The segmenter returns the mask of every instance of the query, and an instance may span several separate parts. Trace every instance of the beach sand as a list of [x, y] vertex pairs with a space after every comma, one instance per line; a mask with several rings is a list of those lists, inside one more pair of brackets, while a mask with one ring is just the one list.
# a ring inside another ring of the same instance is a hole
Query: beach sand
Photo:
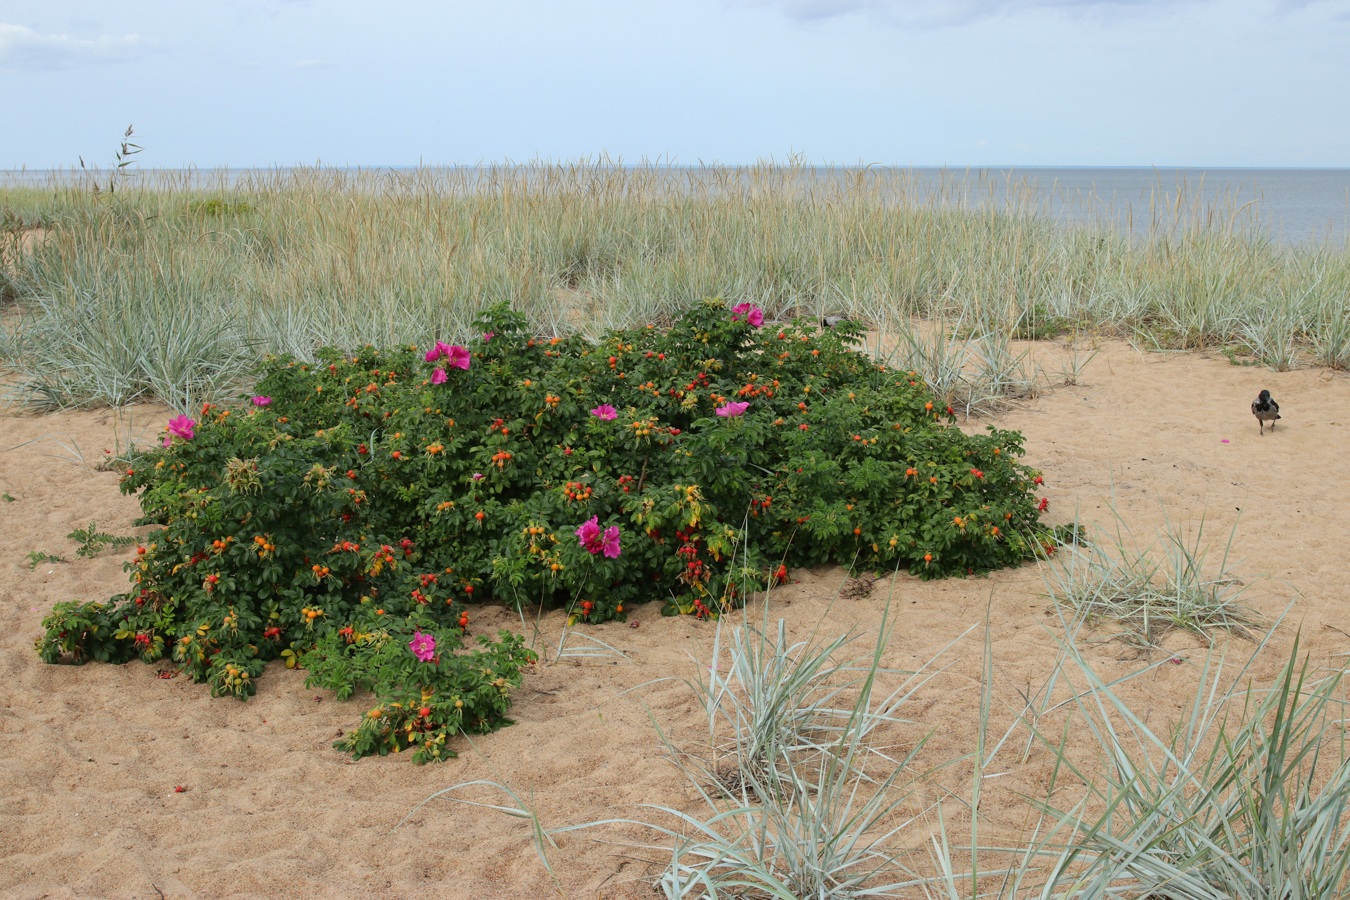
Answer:
[[[626, 655], [537, 665], [514, 695], [514, 726], [455, 745], [459, 759], [418, 767], [403, 755], [353, 761], [330, 746], [367, 708], [304, 686], [305, 674], [272, 663], [249, 702], [213, 698], [165, 664], [54, 666], [41, 663], [32, 649], [43, 618], [59, 600], [100, 600], [125, 589], [127, 549], [81, 559], [67, 534], [92, 522], [111, 534], [132, 534], [138, 501], [119, 494], [117, 474], [94, 467], [116, 438], [119, 419], [110, 409], [34, 416], [10, 410], [0, 421], [0, 504], [0, 897], [284, 897], [651, 898], [663, 851], [628, 847], [661, 839], [633, 825], [559, 834], [546, 872], [522, 819], [430, 796], [457, 783], [483, 779], [509, 784], [549, 828], [637, 815], [670, 825], [640, 803], [700, 810], [695, 790], [666, 757], [652, 719], [682, 748], [706, 746], [706, 722], [688, 685], [710, 657], [713, 624], [661, 617], [656, 603], [636, 609], [630, 621], [586, 629]], [[1350, 519], [1343, 450], [1350, 441], [1350, 378], [1318, 369], [1278, 373], [1193, 354], [1142, 354], [1121, 342], [1105, 342], [1081, 380], [962, 427], [978, 430], [990, 423], [1024, 432], [1028, 462], [1044, 471], [1051, 523], [1083, 519], [1100, 534], [1115, 526], [1111, 503], [1139, 542], [1152, 542], [1165, 522], [1204, 527], [1216, 563], [1236, 522], [1232, 557], [1251, 606], [1269, 621], [1289, 610], [1254, 674], [1271, 679], [1299, 632], [1316, 665], [1336, 665], [1350, 648], [1346, 588]], [[911, 722], [884, 735], [894, 756], [931, 734], [919, 760], [932, 766], [975, 749], [987, 625], [993, 657], [991, 732], [1002, 736], [1051, 672], [1061, 631], [1036, 566], [927, 584], [906, 575], [882, 578], [867, 597], [839, 596], [849, 573], [837, 568], [798, 572], [767, 600], [769, 621], [784, 618], [794, 639], [860, 630], [858, 653], [866, 652], [889, 600], [893, 630], [883, 658], [888, 667], [913, 669], [956, 641], [903, 711]], [[1021, 794], [1043, 797], [1051, 756], [1038, 747], [1023, 758], [1024, 730], [995, 759], [981, 799], [981, 844], [1017, 841], [1035, 820]], [[1158, 653], [1171, 660], [1120, 689], [1159, 730], [1180, 709], [1197, 678], [1205, 644], [1189, 634], [1172, 634]], [[936, 800], [957, 840], [968, 818], [957, 797], [970, 797], [969, 765], [934, 773], [905, 809], [930, 809], [898, 839], [924, 855]], [[475, 632], [521, 628], [540, 648], [556, 647], [562, 616], [489, 609], [474, 613]], [[1083, 643], [1085, 656], [1108, 678], [1135, 671], [1158, 659], [1106, 640]], [[1271, 389], [1286, 417], [1263, 437], [1248, 405], [1262, 388]], [[159, 407], [129, 409], [132, 429], [151, 441], [169, 413]], [[511, 805], [511, 799], [488, 788], [458, 791], [462, 799]], [[30, 550], [65, 556], [68, 562], [28, 564]], [[1071, 733], [1071, 752], [1092, 760], [1087, 737]], [[1252, 643], [1221, 640], [1231, 656], [1246, 655]], [[1068, 803], [1074, 792], [1066, 783], [1054, 800]], [[758, 622], [765, 610], [755, 601], [747, 615]]]

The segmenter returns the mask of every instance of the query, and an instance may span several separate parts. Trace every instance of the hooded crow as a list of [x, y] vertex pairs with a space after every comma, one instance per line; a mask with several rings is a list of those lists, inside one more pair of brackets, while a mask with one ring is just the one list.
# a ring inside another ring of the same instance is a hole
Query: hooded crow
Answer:
[[1260, 434], [1264, 434], [1264, 423], [1270, 421], [1273, 432], [1275, 426], [1275, 420], [1282, 418], [1279, 412], [1279, 405], [1271, 396], [1269, 390], [1262, 390], [1257, 399], [1252, 402], [1251, 407], [1252, 413], [1258, 420], [1261, 430]]

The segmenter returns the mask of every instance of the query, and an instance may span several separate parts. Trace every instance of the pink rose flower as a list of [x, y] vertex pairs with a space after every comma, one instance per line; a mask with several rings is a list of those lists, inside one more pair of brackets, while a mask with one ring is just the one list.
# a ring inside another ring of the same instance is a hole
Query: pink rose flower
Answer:
[[444, 368], [437, 367], [433, 372], [430, 380], [432, 385], [439, 385], [444, 383], [448, 380], [448, 376]]
[[608, 558], [618, 558], [621, 552], [620, 545], [620, 529], [616, 526], [611, 526], [605, 530], [602, 542], [602, 548], [604, 555]]
[[620, 530], [616, 525], [605, 529], [602, 533], [598, 523], [598, 517], [593, 516], [579, 527], [575, 532], [579, 541], [579, 545], [593, 555], [603, 553], [608, 558], [618, 558], [621, 552], [620, 543]]
[[169, 420], [167, 426], [168, 433], [163, 440], [163, 446], [167, 447], [171, 445], [173, 436], [189, 441], [195, 437], [194, 427], [197, 423], [185, 415], [180, 415]]
[[495, 336], [495, 332], [489, 331], [490, 332], [485, 332], [482, 336], [484, 343], [490, 342]]
[[459, 345], [448, 345], [438, 340], [434, 347], [425, 354], [426, 361], [433, 362], [441, 358], [449, 359], [448, 366], [466, 370], [470, 368], [471, 358], [470, 351]]
[[448, 366], [466, 370], [470, 369], [471, 359], [471, 353], [467, 348], [457, 345], [453, 345], [448, 348], [447, 355], [449, 359]]
[[617, 411], [613, 406], [606, 404], [602, 404], [590, 410], [591, 415], [603, 420], [613, 420], [617, 418]]
[[413, 638], [409, 643], [410, 650], [420, 661], [425, 662], [431, 661], [435, 654], [435, 639], [433, 635], [415, 631]]
[[732, 308], [732, 322], [739, 321], [743, 315], [746, 321], [754, 327], [758, 328], [762, 326], [764, 321], [763, 312], [761, 309], [748, 303], [742, 303]]
[[272, 400], [269, 396], [254, 396], [250, 399], [254, 406], [263, 407], [270, 405]]
[[749, 402], [729, 402], [724, 405], [715, 409], [716, 415], [723, 417], [738, 417], [744, 414], [749, 406]]
[[[598, 552], [601, 532], [598, 522], [598, 516], [594, 516], [576, 529], [575, 533], [579, 540], [579, 544], [593, 554]], [[592, 549], [593, 545], [597, 549]]]

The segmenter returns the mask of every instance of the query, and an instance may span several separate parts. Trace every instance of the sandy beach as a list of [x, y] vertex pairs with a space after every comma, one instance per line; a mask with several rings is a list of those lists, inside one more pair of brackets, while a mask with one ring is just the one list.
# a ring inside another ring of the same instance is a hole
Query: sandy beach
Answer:
[[[650, 897], [663, 863], [659, 835], [628, 824], [560, 834], [546, 871], [522, 819], [430, 796], [455, 784], [481, 779], [509, 784], [549, 828], [653, 813], [640, 803], [698, 810], [697, 793], [666, 757], [652, 719], [682, 748], [706, 746], [706, 721], [688, 685], [709, 657], [715, 625], [661, 617], [656, 603], [638, 609], [630, 620], [588, 630], [624, 654], [539, 663], [515, 694], [511, 728], [456, 745], [458, 760], [417, 767], [404, 755], [353, 761], [330, 746], [365, 708], [304, 686], [305, 674], [273, 663], [248, 703], [214, 698], [166, 664], [50, 666], [33, 653], [41, 621], [60, 600], [100, 600], [125, 589], [127, 549], [81, 559], [67, 534], [92, 522], [111, 534], [132, 534], [139, 506], [98, 463], [126, 426], [152, 440], [169, 412], [145, 405], [125, 412], [0, 413], [0, 655], [0, 896], [22, 898], [356, 897], [375, 898]], [[1316, 368], [1277, 373], [1202, 354], [1143, 354], [1124, 342], [1108, 341], [1075, 386], [1060, 387], [965, 428], [994, 424], [1024, 433], [1028, 462], [1044, 472], [1050, 520], [1113, 529], [1112, 506], [1140, 543], [1150, 543], [1166, 521], [1204, 528], [1216, 563], [1236, 523], [1231, 557], [1250, 605], [1269, 623], [1287, 611], [1255, 676], [1270, 679], [1299, 633], [1315, 664], [1341, 665], [1350, 645], [1345, 585], [1350, 539], [1350, 497], [1344, 489], [1344, 446], [1350, 434], [1350, 376]], [[1060, 629], [1036, 566], [926, 584], [905, 575], [880, 579], [865, 597], [843, 589], [850, 573], [838, 568], [791, 572], [791, 582], [747, 608], [751, 621], [785, 619], [795, 639], [859, 630], [864, 653], [889, 601], [893, 628], [883, 663], [912, 670], [964, 634], [903, 711], [912, 723], [887, 735], [894, 755], [931, 733], [920, 759], [930, 766], [968, 754], [975, 745], [987, 626], [993, 657], [991, 728], [1002, 735], [1052, 671]], [[1022, 758], [1023, 734], [1000, 762], [981, 799], [981, 842], [1016, 842], [1033, 815], [1022, 795], [1043, 797], [1050, 756], [1038, 748]], [[1157, 728], [1176, 714], [1196, 680], [1206, 645], [1194, 635], [1174, 633], [1159, 652], [1175, 659], [1120, 689]], [[969, 797], [969, 766], [954, 766], [933, 776], [905, 808], [923, 814], [901, 839], [921, 853], [936, 824], [931, 805], [950, 794]], [[492, 608], [475, 613], [474, 631], [522, 630], [539, 649], [556, 647], [563, 616]], [[1114, 641], [1085, 642], [1085, 654], [1104, 675], [1120, 676], [1156, 661]], [[1285, 413], [1277, 429], [1262, 436], [1247, 406], [1262, 388], [1270, 389]], [[510, 805], [510, 797], [473, 787], [455, 796]], [[967, 816], [949, 797], [942, 814], [956, 835]], [[1225, 639], [1230, 657], [1250, 653], [1250, 642]], [[28, 562], [34, 551], [65, 557], [66, 562]]]

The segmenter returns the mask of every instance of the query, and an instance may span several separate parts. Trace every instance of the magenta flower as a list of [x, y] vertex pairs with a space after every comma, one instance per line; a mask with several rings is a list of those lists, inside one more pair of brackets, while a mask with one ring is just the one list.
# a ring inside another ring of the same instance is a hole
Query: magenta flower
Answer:
[[452, 345], [448, 350], [449, 366], [465, 370], [470, 369], [471, 359], [471, 353], [467, 348], [457, 345]]
[[723, 417], [738, 417], [744, 414], [749, 406], [749, 402], [729, 402], [724, 405], [715, 409], [716, 415]]
[[620, 543], [620, 530], [616, 525], [605, 529], [602, 533], [598, 523], [598, 517], [593, 517], [579, 527], [575, 532], [579, 540], [579, 545], [593, 555], [603, 552], [607, 558], [618, 558], [621, 552]]
[[490, 342], [495, 336], [495, 332], [489, 331], [490, 332], [485, 332], [482, 336], [484, 343]]
[[606, 404], [602, 404], [590, 410], [591, 415], [603, 420], [613, 420], [617, 418], [617, 411], [613, 406]]
[[473, 481], [477, 482], [482, 480], [486, 477], [484, 474], [479, 472], [475, 472], [471, 477]]
[[431, 661], [435, 654], [435, 639], [433, 635], [415, 631], [413, 638], [409, 643], [410, 650], [420, 661], [425, 662]]
[[601, 530], [598, 524], [598, 516], [594, 516], [582, 524], [575, 532], [581, 546], [594, 555], [602, 549]]
[[605, 530], [602, 541], [602, 548], [604, 555], [608, 558], [618, 558], [620, 555], [620, 531], [618, 526], [611, 526]]
[[741, 316], [744, 316], [746, 321], [756, 328], [762, 327], [764, 319], [762, 310], [748, 303], [742, 303], [732, 308], [732, 322], [739, 321]]
[[171, 445], [173, 437], [178, 437], [184, 440], [191, 440], [195, 436], [194, 427], [197, 423], [185, 415], [180, 415], [169, 420], [167, 426], [168, 433], [163, 440], [163, 446], [167, 447]]
[[269, 396], [259, 396], [254, 396], [250, 399], [254, 406], [259, 407], [269, 406], [272, 400]]
[[448, 376], [444, 368], [437, 367], [433, 372], [430, 380], [433, 385], [439, 385], [444, 383], [448, 380]]
[[464, 352], [464, 348], [453, 345], [449, 345], [437, 340], [432, 349], [427, 352], [425, 356], [426, 361], [433, 362], [443, 357], [454, 359], [456, 349]]

